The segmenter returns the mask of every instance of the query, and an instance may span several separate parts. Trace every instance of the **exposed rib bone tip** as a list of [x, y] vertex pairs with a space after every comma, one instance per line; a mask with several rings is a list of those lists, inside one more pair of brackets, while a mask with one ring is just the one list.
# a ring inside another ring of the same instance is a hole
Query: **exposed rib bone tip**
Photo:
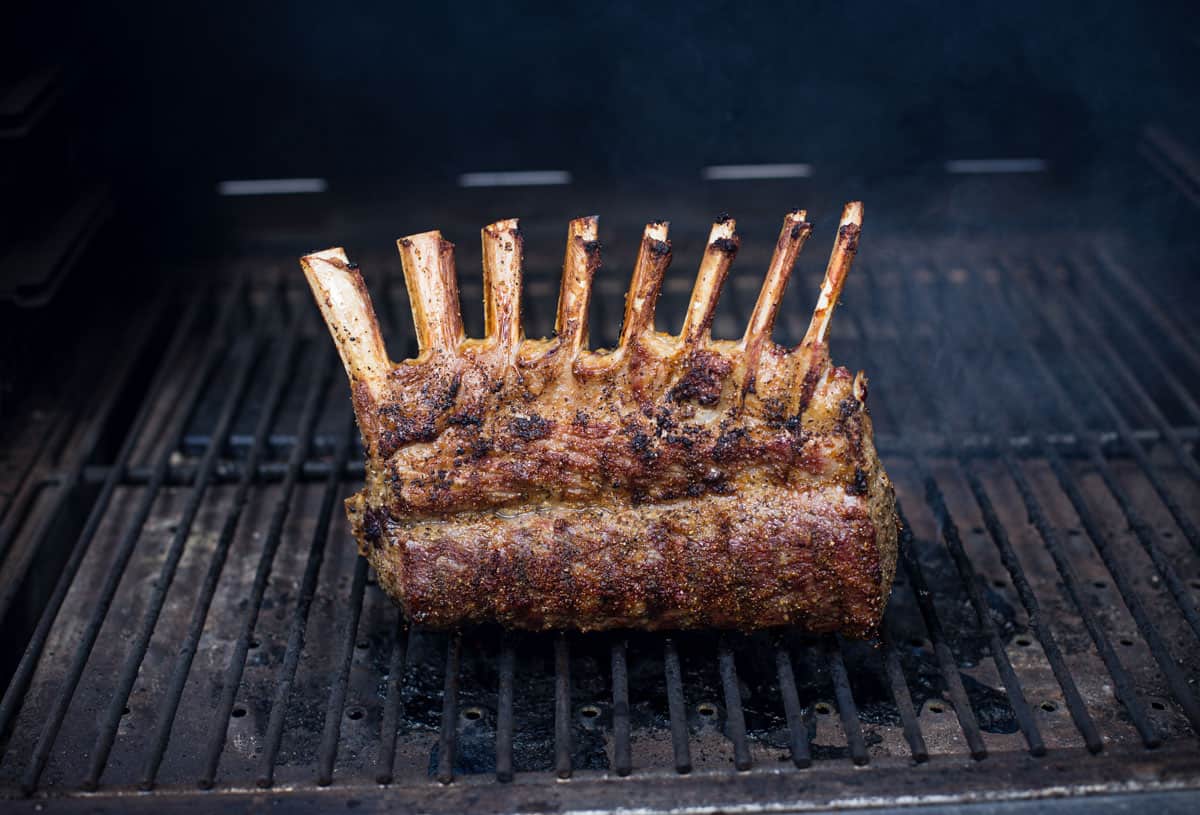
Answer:
[[685, 344], [693, 346], [705, 344], [708, 340], [720, 293], [741, 240], [736, 233], [736, 221], [726, 214], [713, 224], [688, 307], [680, 337]]
[[421, 250], [435, 242], [440, 243], [444, 242], [442, 234], [440, 230], [435, 229], [402, 237], [397, 240], [398, 246], [404, 249], [414, 249]]
[[[419, 347], [418, 365], [435, 352], [470, 357], [495, 353], [495, 362], [520, 356], [520, 366], [547, 365], [545, 377], [565, 376], [566, 370], [599, 372], [617, 367], [634, 358], [625, 351], [636, 344], [649, 356], [665, 360], [707, 348], [733, 365], [742, 397], [773, 391], [782, 381], [793, 381], [796, 389], [819, 358], [804, 353], [785, 363], [771, 342], [771, 334], [797, 257], [812, 230], [804, 208], [786, 212], [771, 261], [742, 339], [737, 343], [711, 343], [711, 329], [721, 291], [740, 243], [734, 218], [723, 214], [712, 224], [679, 336], [671, 337], [654, 331], [655, 309], [672, 255], [668, 221], [652, 221], [645, 226], [625, 304], [624, 320], [616, 353], [587, 354], [588, 316], [593, 280], [601, 262], [597, 215], [583, 216], [569, 221], [555, 332], [552, 340], [525, 340], [521, 318], [523, 242], [518, 218], [502, 219], [482, 228], [485, 340], [464, 342], [453, 246], [437, 229], [398, 239]], [[386, 374], [391, 368], [361, 276], [340, 247], [307, 254], [300, 259], [351, 378], [374, 391], [390, 387]], [[858, 245], [863, 217], [862, 202], [850, 202], [844, 207], [819, 298], [801, 348], [824, 348], [832, 315]], [[800, 366], [785, 377], [783, 366]]]
[[644, 237], [645, 237], [657, 242], [666, 242], [669, 231], [670, 222], [665, 220], [649, 222], [644, 229]]
[[506, 232], [517, 230], [519, 225], [519, 219], [515, 218], [508, 218], [490, 224], [484, 228], [485, 231], [496, 234]]
[[512, 218], [493, 223], [482, 230], [482, 253], [484, 284], [483, 290], [484, 300], [485, 332], [487, 339], [493, 342], [509, 356], [515, 352], [523, 337], [523, 325], [521, 317], [521, 287], [523, 252], [523, 240], [519, 230], [519, 219]]
[[828, 329], [848, 272], [858, 247], [864, 210], [862, 202], [856, 201], [845, 205], [840, 222], [838, 234], [826, 271], [820, 295], [809, 326], [801, 345], [811, 347], [823, 344], [826, 340]]
[[454, 260], [454, 245], [443, 238], [439, 229], [402, 238], [397, 242], [412, 307], [414, 323], [420, 352], [453, 350], [462, 342], [463, 332]]
[[373, 307], [362, 277], [355, 265], [350, 263], [343, 248], [337, 247], [301, 257], [301, 264], [319, 308], [333, 338], [348, 375], [352, 381], [361, 383], [375, 397], [381, 396], [386, 388], [386, 377], [392, 366], [388, 357]]
[[743, 397], [749, 390], [754, 389], [763, 348], [767, 346], [789, 281], [799, 254], [813, 227], [806, 220], [807, 212], [801, 208], [786, 214], [763, 284], [751, 315], [743, 341], [745, 356], [745, 367], [742, 391]]
[[620, 337], [619, 348], [628, 348], [637, 337], [653, 332], [656, 303], [661, 292], [663, 278], [672, 258], [670, 244], [668, 240], [669, 226], [668, 222], [653, 222], [646, 225], [636, 261], [632, 281], [626, 296], [625, 314]]
[[301, 263], [316, 261], [322, 261], [331, 262], [335, 265], [339, 265], [349, 266], [347, 256], [343, 247], [335, 247], [323, 250], [315, 251], [305, 255], [301, 259]]
[[564, 359], [573, 361], [579, 357], [588, 342], [588, 313], [594, 274], [600, 265], [600, 245], [598, 241], [598, 216], [592, 215], [572, 219], [568, 226], [568, 239], [564, 259], [555, 329], [559, 344], [565, 351]]

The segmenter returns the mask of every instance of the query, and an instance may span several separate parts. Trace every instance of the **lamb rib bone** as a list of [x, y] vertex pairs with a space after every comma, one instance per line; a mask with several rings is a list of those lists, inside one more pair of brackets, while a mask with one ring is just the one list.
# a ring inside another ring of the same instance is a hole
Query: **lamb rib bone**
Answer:
[[865, 377], [831, 365], [827, 344], [829, 324], [858, 244], [863, 210], [857, 201], [845, 206], [816, 309], [803, 342], [788, 350], [769, 338], [796, 258], [812, 230], [802, 209], [786, 215], [763, 286], [741, 340], [713, 340], [710, 333], [717, 302], [740, 243], [732, 218], [713, 224], [679, 336], [654, 328], [655, 307], [671, 257], [667, 222], [647, 224], [637, 255], [617, 347], [589, 351], [587, 317], [592, 281], [601, 264], [596, 217], [570, 221], [554, 338], [525, 339], [520, 311], [523, 241], [515, 218], [482, 229], [485, 337], [464, 337], [452, 245], [432, 231], [398, 241], [418, 340], [418, 357], [398, 363], [389, 361], [362, 276], [340, 248], [308, 255], [300, 260], [346, 368], [367, 456], [366, 487], [346, 503], [353, 531], [384, 586], [414, 621], [438, 627], [485, 620], [523, 628], [741, 627], [793, 624], [815, 631], [867, 634], [879, 623], [895, 569], [896, 520], [892, 487], [874, 451]]

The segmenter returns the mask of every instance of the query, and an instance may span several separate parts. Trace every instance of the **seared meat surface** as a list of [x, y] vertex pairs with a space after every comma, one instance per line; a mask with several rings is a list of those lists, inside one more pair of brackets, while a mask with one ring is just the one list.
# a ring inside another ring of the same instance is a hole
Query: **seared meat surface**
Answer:
[[871, 633], [880, 621], [894, 574], [897, 532], [893, 490], [874, 450], [865, 376], [831, 365], [826, 340], [828, 324], [859, 239], [862, 207], [846, 206], [817, 307], [804, 342], [792, 350], [777, 346], [769, 337], [794, 261], [811, 230], [802, 211], [788, 213], [746, 333], [739, 341], [712, 341], [710, 328], [720, 290], [740, 243], [731, 218], [714, 223], [680, 336], [654, 331], [654, 308], [671, 255], [665, 222], [647, 225], [628, 292], [619, 346], [612, 350], [587, 351], [588, 300], [600, 260], [595, 217], [570, 224], [554, 339], [525, 340], [520, 315], [522, 240], [515, 219], [484, 228], [485, 338], [464, 339], [452, 247], [436, 231], [399, 240], [419, 346], [417, 359], [390, 362], [360, 273], [340, 248], [305, 256], [301, 262], [349, 374], [354, 405], [367, 455], [365, 488], [346, 502], [355, 536], [383, 586], [414, 622], [436, 627], [493, 620], [517, 628], [752, 628], [791, 624], [816, 632]]

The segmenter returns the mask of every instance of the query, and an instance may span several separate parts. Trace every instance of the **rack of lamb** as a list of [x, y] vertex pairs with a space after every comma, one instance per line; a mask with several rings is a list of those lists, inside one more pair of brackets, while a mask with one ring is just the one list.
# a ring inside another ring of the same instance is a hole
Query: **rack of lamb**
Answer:
[[775, 344], [770, 335], [792, 268], [812, 229], [803, 210], [787, 214], [763, 286], [741, 340], [713, 340], [710, 329], [720, 291], [740, 243], [732, 218], [713, 224], [679, 336], [655, 331], [653, 314], [671, 252], [666, 222], [646, 225], [628, 292], [619, 342], [612, 350], [588, 350], [588, 314], [592, 280], [601, 264], [595, 217], [570, 222], [553, 339], [526, 339], [521, 320], [522, 238], [515, 218], [482, 229], [485, 337], [464, 337], [452, 245], [434, 230], [398, 241], [419, 347], [416, 359], [390, 361], [362, 276], [340, 247], [308, 255], [300, 261], [346, 368], [366, 456], [366, 487], [345, 503], [356, 539], [386, 589], [414, 623], [438, 628], [485, 621], [523, 629], [598, 629], [757, 628], [791, 624], [809, 631], [867, 635], [878, 629], [897, 562], [897, 525], [893, 489], [874, 448], [865, 376], [831, 364], [827, 342], [830, 320], [859, 241], [863, 205], [846, 205], [818, 301], [804, 340], [793, 349]]

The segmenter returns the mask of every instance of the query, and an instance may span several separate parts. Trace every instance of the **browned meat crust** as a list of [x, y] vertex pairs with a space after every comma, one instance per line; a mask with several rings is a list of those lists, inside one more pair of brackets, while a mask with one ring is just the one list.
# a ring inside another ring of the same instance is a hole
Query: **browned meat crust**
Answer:
[[387, 591], [414, 621], [437, 627], [490, 620], [517, 628], [754, 628], [793, 623], [815, 632], [871, 633], [882, 617], [896, 562], [896, 524], [893, 490], [874, 450], [864, 377], [831, 365], [824, 336], [858, 240], [862, 205], [848, 204], [813, 324], [801, 346], [789, 351], [769, 341], [770, 330], [794, 260], [810, 229], [802, 212], [789, 213], [748, 331], [740, 341], [712, 341], [708, 335], [715, 304], [738, 243], [731, 218], [715, 223], [680, 337], [653, 331], [654, 304], [671, 254], [664, 223], [648, 225], [627, 301], [621, 341], [614, 351], [586, 352], [586, 318], [591, 278], [599, 264], [595, 218], [572, 221], [555, 339], [523, 340], [519, 313], [521, 240], [515, 221], [499, 222], [484, 231], [486, 339], [463, 340], [451, 246], [433, 232], [400, 241], [421, 352], [416, 361], [388, 362], [361, 276], [338, 249], [301, 260], [347, 368], [367, 456], [367, 484], [347, 505], [356, 538]]

